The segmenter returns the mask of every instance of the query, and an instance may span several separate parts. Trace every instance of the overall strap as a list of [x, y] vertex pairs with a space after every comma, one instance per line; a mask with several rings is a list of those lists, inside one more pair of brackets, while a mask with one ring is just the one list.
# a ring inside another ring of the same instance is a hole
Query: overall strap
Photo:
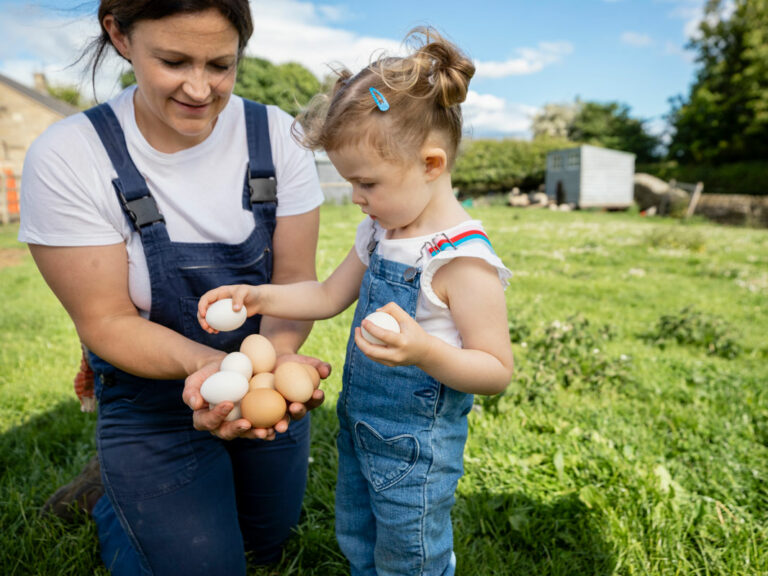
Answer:
[[117, 173], [117, 177], [112, 182], [123, 210], [137, 232], [141, 234], [145, 228], [156, 224], [164, 226], [164, 219], [144, 180], [132, 160], [128, 152], [124, 133], [114, 112], [108, 103], [103, 103], [84, 112], [93, 125]]
[[266, 105], [245, 99], [243, 100], [246, 124], [247, 141], [249, 157], [249, 166], [244, 189], [243, 207], [250, 210], [252, 204], [277, 203], [277, 191], [274, 166], [272, 157]]

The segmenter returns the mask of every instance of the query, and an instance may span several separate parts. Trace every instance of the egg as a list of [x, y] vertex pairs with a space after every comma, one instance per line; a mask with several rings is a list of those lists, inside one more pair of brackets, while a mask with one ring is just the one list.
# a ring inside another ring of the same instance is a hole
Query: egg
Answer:
[[291, 402], [299, 402], [303, 403], [310, 399], [315, 389], [312, 379], [308, 371], [304, 368], [302, 363], [294, 362], [284, 362], [277, 367], [274, 374], [275, 388], [286, 399]]
[[265, 337], [259, 334], [253, 334], [246, 337], [242, 342], [240, 347], [240, 351], [250, 358], [253, 368], [253, 373], [256, 374], [263, 372], [272, 372], [276, 363], [276, 352], [270, 341]]
[[[366, 319], [370, 321], [377, 326], [393, 332], [400, 333], [400, 327], [395, 318], [386, 312], [377, 311], [366, 316]], [[369, 333], [365, 328], [361, 327], [362, 336], [371, 343], [381, 345], [386, 345], [383, 341]]]
[[249, 380], [253, 374], [253, 369], [251, 361], [249, 357], [241, 352], [230, 352], [222, 361], [220, 367], [220, 371], [231, 371], [240, 373]]
[[250, 391], [243, 397], [240, 404], [242, 417], [246, 419], [256, 428], [269, 428], [273, 426], [282, 419], [285, 414], [287, 409], [286, 402], [282, 395], [274, 390], [263, 388]]
[[[228, 414], [225, 419], [227, 421], [233, 421], [241, 418], [241, 411], [240, 404], [241, 403], [237, 402], [232, 409]], [[217, 405], [210, 405], [210, 410], [213, 410]]]
[[201, 386], [200, 393], [207, 402], [212, 405], [227, 401], [235, 403], [241, 400], [248, 390], [248, 379], [244, 377], [241, 373], [230, 371], [220, 371], [213, 374], [206, 379]]
[[301, 363], [301, 364], [308, 373], [312, 381], [314, 389], [318, 388], [321, 379], [319, 374], [316, 368], [309, 364]]
[[206, 321], [211, 328], [221, 331], [231, 331], [236, 329], [243, 325], [247, 318], [246, 308], [242, 307], [239, 311], [234, 311], [232, 307], [232, 299], [222, 299], [215, 302], [208, 307], [205, 318]]
[[274, 378], [274, 374], [270, 372], [264, 372], [255, 375], [250, 379], [249, 386], [249, 391], [261, 388], [275, 389]]

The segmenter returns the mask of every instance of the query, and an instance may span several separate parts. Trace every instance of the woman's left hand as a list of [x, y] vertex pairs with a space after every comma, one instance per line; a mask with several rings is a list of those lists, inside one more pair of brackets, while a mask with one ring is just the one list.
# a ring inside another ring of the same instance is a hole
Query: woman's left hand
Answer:
[[384, 329], [363, 318], [362, 326], [373, 336], [383, 341], [383, 345], [373, 344], [363, 337], [361, 327], [355, 328], [355, 343], [365, 355], [375, 361], [388, 366], [409, 365], [417, 365], [428, 355], [431, 345], [431, 338], [418, 323], [399, 306], [395, 302], [390, 302], [377, 311], [388, 313], [394, 317], [400, 328], [400, 333]]
[[[220, 361], [210, 363], [187, 377], [182, 397], [184, 401], [193, 411], [193, 421], [195, 429], [208, 431], [220, 438], [229, 440], [240, 437], [254, 439], [273, 440], [277, 433], [285, 432], [288, 428], [290, 420], [298, 420], [304, 417], [308, 411], [320, 406], [324, 400], [324, 392], [318, 388], [314, 392], [312, 398], [304, 404], [300, 403], [290, 403], [285, 417], [271, 428], [253, 428], [248, 420], [242, 418], [227, 422], [226, 417], [234, 405], [230, 402], [219, 403], [212, 411], [200, 394], [200, 389], [204, 381], [219, 369]], [[315, 367], [320, 375], [321, 379], [327, 378], [331, 371], [331, 365], [317, 359], [299, 355], [284, 355], [279, 358], [278, 363], [290, 360], [307, 363]]]

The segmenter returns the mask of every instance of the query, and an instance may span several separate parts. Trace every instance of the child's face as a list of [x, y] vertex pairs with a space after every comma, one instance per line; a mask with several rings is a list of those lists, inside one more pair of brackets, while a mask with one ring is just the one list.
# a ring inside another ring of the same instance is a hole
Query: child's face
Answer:
[[344, 147], [333, 151], [328, 151], [328, 157], [342, 176], [352, 185], [352, 201], [360, 207], [362, 211], [388, 230], [397, 230], [418, 235], [419, 225], [423, 223], [424, 213], [430, 202], [432, 195], [424, 164], [419, 161], [406, 163], [383, 159], [372, 147], [363, 143]]

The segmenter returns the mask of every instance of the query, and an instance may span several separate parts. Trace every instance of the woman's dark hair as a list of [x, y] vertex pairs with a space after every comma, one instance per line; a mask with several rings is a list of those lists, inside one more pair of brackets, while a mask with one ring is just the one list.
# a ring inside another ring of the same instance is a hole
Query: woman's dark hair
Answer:
[[238, 60], [241, 56], [253, 31], [249, 0], [101, 0], [98, 11], [98, 19], [101, 30], [100, 36], [94, 39], [86, 51], [86, 54], [92, 52], [90, 63], [92, 82], [94, 86], [96, 72], [111, 41], [107, 32], [103, 27], [104, 17], [111, 13], [123, 34], [129, 34], [137, 22], [144, 20], [156, 20], [179, 14], [189, 14], [214, 9], [220, 12], [233, 26], [237, 30], [239, 38]]

